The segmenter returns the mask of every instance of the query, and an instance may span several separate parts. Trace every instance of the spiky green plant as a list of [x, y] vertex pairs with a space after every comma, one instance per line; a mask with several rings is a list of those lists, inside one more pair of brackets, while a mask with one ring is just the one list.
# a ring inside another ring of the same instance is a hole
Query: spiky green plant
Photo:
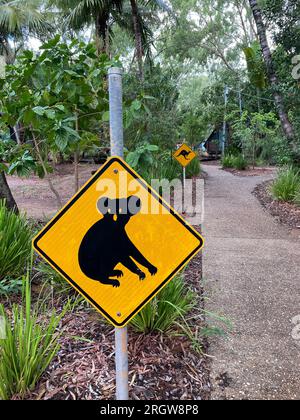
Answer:
[[7, 209], [3, 200], [0, 200], [0, 281], [5, 277], [21, 277], [29, 259], [31, 250], [31, 242], [32, 234], [30, 226], [24, 217], [15, 214]]
[[131, 322], [131, 324], [136, 331], [144, 333], [155, 331], [166, 332], [175, 326], [175, 322], [182, 317], [183, 317], [196, 305], [196, 297], [195, 293], [188, 289], [187, 289], [182, 277], [178, 276], [170, 282], [158, 295], [158, 296], [149, 303], [135, 316]]
[[297, 192], [300, 188], [300, 178], [298, 170], [291, 166], [288, 166], [281, 169], [278, 173], [278, 175], [271, 188], [271, 191], [274, 198], [280, 201], [284, 201], [289, 202], [294, 200]]
[[67, 309], [67, 305], [62, 313], [58, 315], [54, 311], [43, 318], [38, 307], [32, 307], [31, 300], [31, 294], [29, 276], [24, 279], [23, 301], [22, 305], [14, 304], [12, 308], [12, 316], [9, 316], [3, 305], [0, 305], [0, 316], [2, 319], [4, 337], [0, 337], [0, 399], [7, 400], [16, 394], [20, 398], [24, 397], [28, 391], [32, 390], [36, 385], [39, 379], [59, 350], [59, 346], [58, 339], [60, 335], [58, 328], [59, 324]]

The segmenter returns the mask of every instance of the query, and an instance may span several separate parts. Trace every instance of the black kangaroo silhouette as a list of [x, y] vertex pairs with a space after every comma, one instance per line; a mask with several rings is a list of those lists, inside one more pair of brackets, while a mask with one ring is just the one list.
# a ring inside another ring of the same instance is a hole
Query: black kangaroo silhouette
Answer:
[[142, 254], [131, 241], [126, 232], [126, 226], [132, 217], [140, 212], [141, 208], [141, 201], [137, 196], [132, 196], [128, 198], [112, 200], [106, 197], [99, 199], [97, 206], [99, 211], [104, 217], [94, 224], [85, 235], [81, 243], [79, 250], [79, 264], [82, 271], [86, 276], [103, 284], [119, 288], [120, 282], [112, 277], [118, 278], [123, 277], [123, 271], [114, 269], [119, 263], [138, 276], [140, 280], [146, 279], [146, 274], [136, 265], [135, 261], [141, 265], [148, 269], [149, 273], [153, 276], [157, 273], [157, 268], [150, 263]]
[[191, 151], [182, 150], [177, 156], [178, 157], [182, 156], [185, 160], [191, 160], [189, 159], [188, 158], [188, 157], [191, 153]]

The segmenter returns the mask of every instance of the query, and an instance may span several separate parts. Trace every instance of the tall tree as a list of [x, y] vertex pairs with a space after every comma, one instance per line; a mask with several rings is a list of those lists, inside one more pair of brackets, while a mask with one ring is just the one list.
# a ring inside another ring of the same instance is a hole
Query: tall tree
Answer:
[[122, 11], [124, 0], [50, 0], [50, 4], [57, 7], [64, 13], [67, 18], [67, 23], [73, 30], [80, 30], [88, 26], [94, 25], [95, 30], [95, 35], [98, 52], [108, 52], [110, 28], [110, 23], [111, 15], [115, 13], [121, 13]]
[[282, 96], [279, 89], [279, 81], [276, 73], [270, 48], [267, 37], [266, 31], [266, 27], [263, 20], [261, 8], [259, 6], [256, 0], [248, 0], [253, 14], [257, 29], [258, 36], [260, 41], [262, 52], [266, 66], [268, 78], [273, 90], [273, 94], [275, 102], [281, 123], [284, 134], [292, 145], [293, 148], [295, 148], [294, 135], [294, 130], [292, 125], [289, 119]]

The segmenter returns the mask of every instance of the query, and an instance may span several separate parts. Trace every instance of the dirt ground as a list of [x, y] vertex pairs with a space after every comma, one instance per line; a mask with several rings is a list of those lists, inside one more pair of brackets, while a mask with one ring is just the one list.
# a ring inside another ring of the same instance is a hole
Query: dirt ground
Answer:
[[[49, 188], [47, 180], [34, 176], [27, 178], [21, 178], [16, 176], [8, 177], [8, 182], [18, 206], [21, 211], [26, 213], [27, 217], [43, 221], [49, 220], [59, 209], [55, 198]], [[58, 191], [64, 204], [75, 194], [74, 179], [74, 168], [72, 164], [63, 164], [56, 167], [55, 172], [50, 176], [55, 187]], [[80, 181], [80, 185], [83, 185], [92, 175], [92, 171], [99, 169], [99, 165], [91, 164], [80, 164], [79, 171]]]
[[268, 167], [258, 167], [254, 168], [248, 168], [245, 170], [239, 170], [231, 168], [227, 168], [221, 169], [232, 174], [236, 176], [243, 177], [255, 177], [259, 176], [272, 175], [276, 170], [276, 168]]

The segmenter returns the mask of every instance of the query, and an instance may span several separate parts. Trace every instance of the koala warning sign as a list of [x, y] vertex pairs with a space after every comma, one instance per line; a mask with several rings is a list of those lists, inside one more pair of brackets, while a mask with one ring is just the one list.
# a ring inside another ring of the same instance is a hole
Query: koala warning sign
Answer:
[[32, 242], [36, 251], [100, 312], [116, 327], [123, 327], [176, 275], [203, 246], [203, 238], [143, 180], [122, 159], [114, 157], [108, 160], [100, 169], [45, 227]]
[[174, 153], [173, 157], [181, 164], [181, 166], [185, 167], [189, 165], [197, 155], [188, 145], [184, 144]]

